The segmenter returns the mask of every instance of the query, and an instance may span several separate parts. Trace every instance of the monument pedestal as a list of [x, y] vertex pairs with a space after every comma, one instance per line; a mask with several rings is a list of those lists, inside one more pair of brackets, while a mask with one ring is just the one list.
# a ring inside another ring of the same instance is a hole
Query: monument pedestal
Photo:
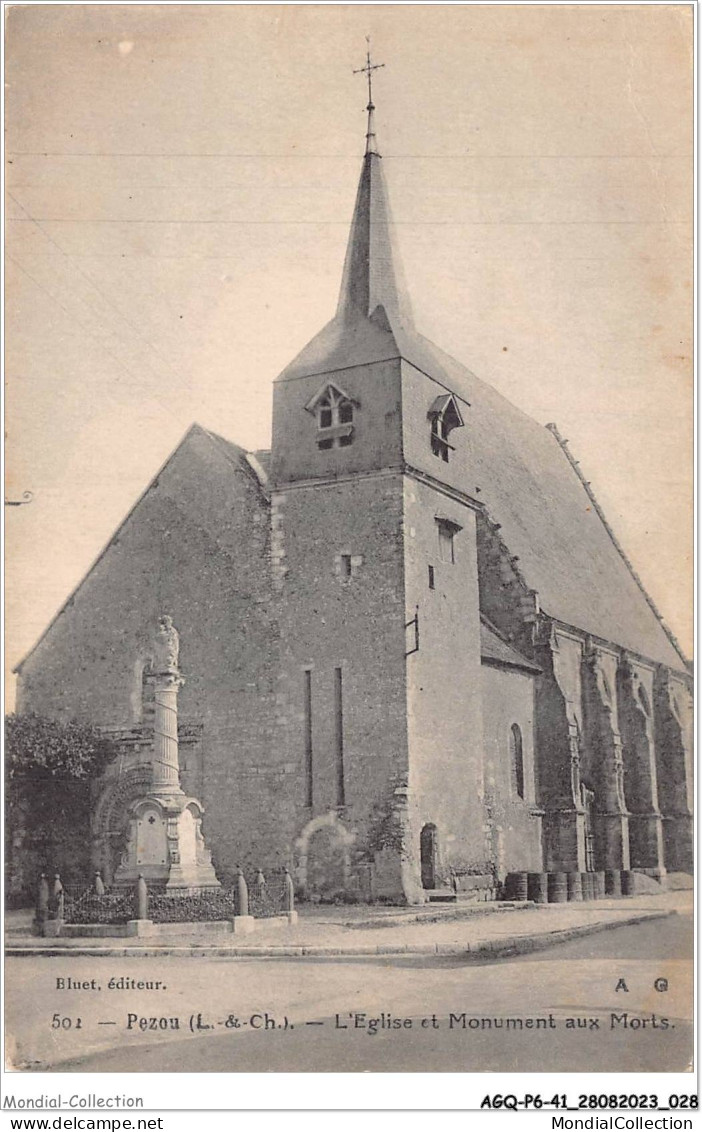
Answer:
[[139, 800], [132, 806], [127, 847], [114, 878], [114, 886], [132, 886], [141, 874], [148, 885], [157, 885], [170, 891], [174, 890], [211, 889], [220, 887], [201, 832], [202, 808], [197, 801], [182, 793], [163, 796], [151, 794]]

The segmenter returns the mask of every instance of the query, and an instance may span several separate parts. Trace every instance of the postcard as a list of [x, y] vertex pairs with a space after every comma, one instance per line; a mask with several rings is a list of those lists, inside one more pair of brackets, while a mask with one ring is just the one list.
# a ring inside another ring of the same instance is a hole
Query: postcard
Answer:
[[692, 353], [692, 5], [27, 4], [6, 9], [6, 585], [5, 1083], [36, 1073], [583, 1073], [567, 1107], [591, 1108], [588, 1073], [640, 1074], [627, 1107], [695, 1107], [692, 1086], [673, 1103], [647, 1075], [693, 1070]]

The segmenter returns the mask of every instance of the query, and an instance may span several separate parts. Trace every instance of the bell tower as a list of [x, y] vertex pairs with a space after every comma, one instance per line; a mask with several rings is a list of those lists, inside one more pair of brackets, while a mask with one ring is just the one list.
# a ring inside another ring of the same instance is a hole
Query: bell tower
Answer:
[[[365, 68], [369, 90], [366, 142], [336, 314], [280, 375], [274, 386], [272, 470], [272, 571], [279, 604], [280, 646], [277, 741], [296, 770], [295, 799], [298, 883], [303, 890], [326, 884], [367, 895], [423, 900], [421, 853], [424, 826], [432, 826], [433, 883], [441, 885], [453, 860], [484, 857], [480, 701], [480, 659], [474, 502], [458, 489], [466, 456], [457, 437], [464, 432], [469, 405], [442, 380], [427, 373], [397, 255], [381, 155], [377, 150], [371, 82], [377, 68], [368, 52]], [[343, 862], [325, 882], [319, 857]]]

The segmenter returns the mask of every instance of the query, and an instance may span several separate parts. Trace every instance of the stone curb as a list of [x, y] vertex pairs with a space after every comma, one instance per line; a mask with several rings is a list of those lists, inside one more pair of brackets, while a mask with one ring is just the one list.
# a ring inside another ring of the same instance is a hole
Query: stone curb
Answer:
[[124, 958], [129, 957], [147, 958], [167, 955], [179, 957], [274, 958], [315, 958], [320, 957], [349, 958], [400, 955], [459, 955], [467, 959], [505, 958], [540, 950], [581, 937], [647, 921], [663, 919], [678, 914], [675, 910], [652, 911], [625, 917], [565, 928], [463, 944], [397, 944], [348, 946], [338, 947], [319, 945], [248, 946], [186, 945], [100, 947], [81, 945], [77, 947], [37, 946], [12, 946], [4, 948], [6, 957], [28, 957], [32, 956], [55, 957], [79, 956]]

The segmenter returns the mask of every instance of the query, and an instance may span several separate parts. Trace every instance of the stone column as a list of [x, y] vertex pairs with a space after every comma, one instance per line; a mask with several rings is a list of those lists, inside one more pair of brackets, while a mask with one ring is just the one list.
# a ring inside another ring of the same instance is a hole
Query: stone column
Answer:
[[177, 700], [179, 688], [184, 682], [178, 667], [179, 639], [170, 617], [163, 616], [153, 641], [150, 680], [154, 689], [154, 728], [150, 790], [130, 806], [130, 830], [126, 849], [115, 877], [115, 884], [129, 885], [140, 875], [150, 884], [164, 885], [166, 889], [185, 892], [220, 886], [201, 832], [202, 807], [196, 799], [186, 796], [180, 785], [178, 749], [178, 719]]
[[177, 700], [179, 688], [185, 682], [176, 668], [162, 672], [155, 672], [152, 677], [154, 688], [155, 709], [152, 772], [152, 793], [159, 796], [179, 794], [183, 793], [180, 785], [178, 739], [178, 723]]
[[659, 875], [665, 875], [662, 817], [659, 809], [656, 760], [653, 726], [653, 670], [625, 653], [619, 672], [618, 686], [624, 755], [624, 788], [629, 817], [631, 867]]

